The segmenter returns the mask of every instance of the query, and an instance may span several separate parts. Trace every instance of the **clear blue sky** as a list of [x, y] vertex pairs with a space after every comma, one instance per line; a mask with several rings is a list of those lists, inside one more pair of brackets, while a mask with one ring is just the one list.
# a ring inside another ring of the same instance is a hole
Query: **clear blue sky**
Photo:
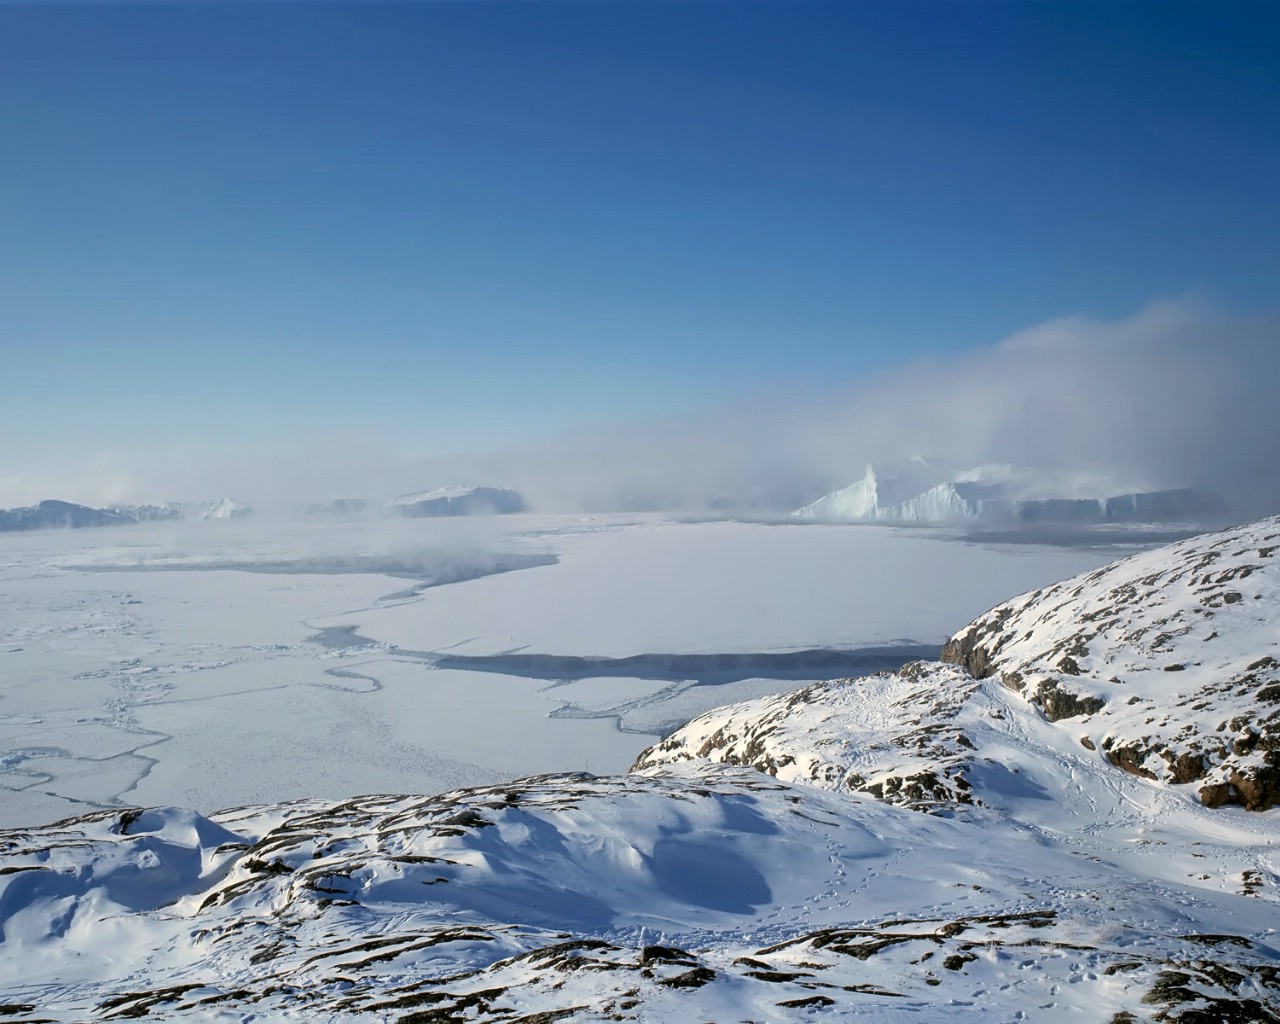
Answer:
[[0, 429], [11, 476], [23, 450], [47, 460], [164, 447], [177, 451], [366, 433], [411, 451], [489, 448], [598, 419], [659, 416], [777, 387], [819, 387], [915, 360], [990, 344], [1011, 332], [1062, 314], [1125, 315], [1154, 299], [1195, 293], [1242, 312], [1274, 307], [1280, 271], [1280, 10], [1274, 5], [1147, 3], [596, 2], [0, 4]]

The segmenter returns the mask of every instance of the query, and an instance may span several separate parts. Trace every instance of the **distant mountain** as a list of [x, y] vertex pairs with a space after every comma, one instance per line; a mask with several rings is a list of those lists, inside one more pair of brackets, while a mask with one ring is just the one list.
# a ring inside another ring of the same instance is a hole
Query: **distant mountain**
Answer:
[[4, 510], [0, 510], [0, 531], [4, 532], [56, 528], [80, 528], [127, 524], [135, 520], [112, 512], [57, 500], [45, 500], [34, 506]]
[[1035, 475], [1005, 467], [986, 466], [959, 472], [931, 467], [922, 460], [885, 467], [868, 466], [863, 478], [791, 513], [798, 518], [828, 521], [873, 521], [895, 523], [980, 523], [986, 525], [1137, 523], [1198, 521], [1224, 516], [1223, 503], [1213, 495], [1198, 490], [1180, 489], [1128, 493], [1100, 497], [1054, 495], [1054, 482], [1036, 480]]
[[389, 515], [414, 518], [427, 517], [486, 515], [519, 513], [526, 510], [525, 502], [517, 491], [492, 487], [447, 487], [430, 491], [401, 496], [387, 503], [383, 510]]

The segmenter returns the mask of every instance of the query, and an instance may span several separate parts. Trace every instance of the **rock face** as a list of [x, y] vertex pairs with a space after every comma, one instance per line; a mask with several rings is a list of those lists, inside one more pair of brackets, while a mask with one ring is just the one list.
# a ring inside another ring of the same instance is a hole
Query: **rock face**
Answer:
[[994, 677], [1039, 708], [1049, 721], [1069, 721], [1119, 769], [1175, 784], [1197, 783], [1201, 798], [1208, 805], [1239, 804], [1253, 811], [1280, 805], [1280, 557], [1280, 518], [1274, 518], [1141, 554], [997, 606], [951, 638], [943, 649], [942, 660], [965, 668], [977, 678]]

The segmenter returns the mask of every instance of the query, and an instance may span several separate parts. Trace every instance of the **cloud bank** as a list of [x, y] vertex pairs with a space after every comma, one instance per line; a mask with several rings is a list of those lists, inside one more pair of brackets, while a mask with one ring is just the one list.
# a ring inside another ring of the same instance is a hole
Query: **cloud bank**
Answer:
[[1280, 365], [1280, 316], [1229, 316], [1193, 300], [1158, 302], [1130, 316], [1109, 320], [1075, 316], [1044, 323], [982, 348], [821, 391], [773, 393], [659, 422], [606, 425], [483, 455], [413, 458], [369, 442], [333, 442], [275, 457], [243, 453], [211, 463], [143, 469], [118, 456], [96, 468], [102, 493], [36, 494], [85, 501], [124, 500], [125, 483], [148, 500], [233, 495], [269, 506], [348, 496], [381, 497], [459, 482], [517, 487], [538, 511], [657, 509], [772, 513], [790, 510], [861, 476], [866, 464], [921, 456], [960, 467], [1006, 462], [1060, 482], [1064, 493], [1202, 486], [1231, 500], [1242, 515], [1280, 510], [1280, 404], [1274, 391]]
[[1280, 367], [1280, 319], [1245, 318], [1222, 315], [1193, 301], [1160, 302], [1119, 320], [1066, 317], [1025, 330], [988, 347], [951, 358], [926, 362], [821, 394], [771, 396], [675, 422], [561, 438], [556, 444], [493, 458], [489, 468], [549, 507], [646, 503], [691, 508], [727, 506], [782, 509], [795, 506], [860, 477], [866, 464], [920, 456], [960, 466], [1002, 462], [1033, 470], [1071, 492], [1200, 487], [1219, 493], [1250, 514], [1280, 508], [1280, 405], [1274, 389]]

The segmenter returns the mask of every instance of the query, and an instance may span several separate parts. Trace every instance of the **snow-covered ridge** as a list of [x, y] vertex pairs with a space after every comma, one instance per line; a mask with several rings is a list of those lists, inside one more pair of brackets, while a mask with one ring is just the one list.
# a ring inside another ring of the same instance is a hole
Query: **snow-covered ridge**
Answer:
[[[996, 1008], [1011, 1019], [1271, 1020], [1280, 1009], [1275, 950], [1261, 924], [1274, 914], [1274, 885], [1258, 880], [1265, 839], [1209, 837], [1190, 854], [1156, 828], [1127, 850], [1098, 834], [1074, 847], [1002, 828], [998, 820], [954, 821], [770, 779], [759, 772], [701, 763], [641, 777], [548, 776], [432, 797], [388, 796], [243, 809], [206, 818], [173, 809], [103, 812], [38, 830], [0, 833], [4, 873], [0, 875], [1, 984], [8, 1013], [66, 1022], [86, 1019], [384, 1021], [810, 1020], [889, 1019], [906, 1009], [931, 1021], [985, 1023]], [[1222, 1017], [1180, 1017], [1200, 1009]]]
[[1280, 804], [1280, 557], [1280, 517], [1143, 553], [1002, 604], [955, 635], [944, 648], [943, 659], [964, 665], [977, 677], [993, 676], [1040, 708], [1050, 720], [1068, 720], [1079, 741], [1124, 770], [1174, 783], [1198, 783], [1202, 799], [1211, 804], [1238, 803], [1255, 810]]
[[[1011, 742], [992, 733], [991, 722], [1016, 717], [1015, 732], [1026, 734], [1027, 705], [1055, 727], [1040, 742], [1057, 746], [1057, 757], [1083, 756], [1089, 762], [1168, 784], [1193, 784], [1206, 805], [1239, 804], [1256, 811], [1280, 805], [1280, 557], [1280, 517], [1149, 551], [997, 606], [947, 641], [942, 660], [960, 666], [920, 664], [893, 675], [833, 682], [704, 714], [641, 755], [636, 769], [698, 757], [748, 765], [787, 780], [862, 792], [923, 808], [940, 801], [981, 802], [981, 786], [974, 788], [973, 765]], [[1042, 788], [1055, 789], [1052, 766]], [[1011, 695], [1003, 698], [989, 683], [1000, 683]]]
[[[667, 764], [703, 759], [753, 767], [782, 780], [837, 791], [866, 793], [887, 802], [924, 810], [974, 803], [973, 786], [968, 780], [976, 747], [971, 737], [973, 723], [989, 710], [986, 702], [972, 700], [980, 684], [961, 668], [917, 662], [896, 673], [818, 683], [796, 691], [725, 707], [703, 714], [641, 754], [631, 770], [642, 772]], [[975, 713], [971, 703], [984, 705]]]

